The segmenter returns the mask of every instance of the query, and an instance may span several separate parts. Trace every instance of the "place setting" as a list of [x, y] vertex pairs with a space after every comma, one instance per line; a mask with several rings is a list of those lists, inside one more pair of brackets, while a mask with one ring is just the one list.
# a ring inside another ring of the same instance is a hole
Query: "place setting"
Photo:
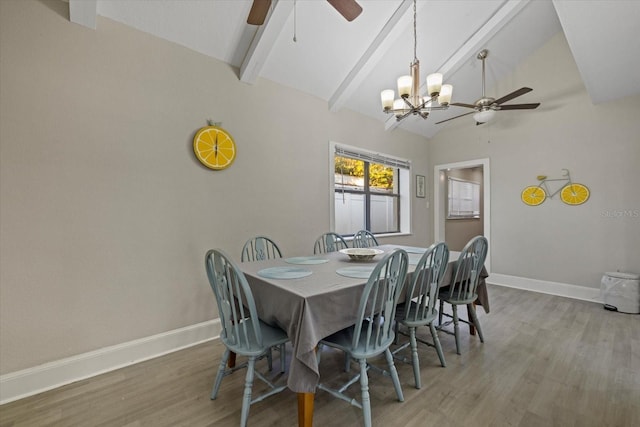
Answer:
[[299, 257], [294, 257], [286, 258], [284, 261], [291, 264], [308, 265], [314, 265], [328, 263], [329, 261], [327, 258], [315, 256], [301, 256]]
[[303, 268], [297, 267], [281, 266], [276, 267], [272, 267], [263, 269], [258, 271], [257, 275], [264, 278], [275, 279], [296, 279], [305, 277], [311, 275], [313, 271]]

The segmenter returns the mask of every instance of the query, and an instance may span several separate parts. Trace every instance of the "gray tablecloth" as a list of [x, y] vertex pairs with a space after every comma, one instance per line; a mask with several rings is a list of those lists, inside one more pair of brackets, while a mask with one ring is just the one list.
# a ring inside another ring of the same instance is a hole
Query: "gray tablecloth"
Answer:
[[[288, 387], [294, 392], [315, 392], [319, 379], [319, 374], [315, 351], [316, 346], [321, 339], [353, 324], [356, 319], [356, 312], [366, 280], [345, 277], [336, 273], [336, 269], [358, 265], [375, 264], [382, 256], [377, 256], [370, 262], [353, 262], [345, 255], [338, 252], [319, 255], [328, 259], [329, 263], [297, 266], [313, 271], [311, 275], [297, 279], [272, 279], [259, 276], [258, 271], [266, 268], [280, 266], [292, 266], [283, 259], [270, 260], [240, 264], [252, 290], [259, 316], [264, 322], [278, 326], [286, 332], [293, 346], [293, 355], [290, 365], [288, 380]], [[483, 297], [478, 300], [488, 313], [488, 299], [483, 279], [478, 291]], [[457, 258], [457, 254], [452, 252], [450, 262], [442, 284], [447, 284], [450, 280], [453, 261]], [[402, 246], [384, 245], [379, 247], [387, 252]], [[408, 270], [413, 271], [414, 265], [410, 265]]]

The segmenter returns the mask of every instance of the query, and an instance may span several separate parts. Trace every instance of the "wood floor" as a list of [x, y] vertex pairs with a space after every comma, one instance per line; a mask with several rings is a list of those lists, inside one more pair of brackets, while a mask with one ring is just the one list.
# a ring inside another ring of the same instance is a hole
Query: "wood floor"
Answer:
[[[456, 355], [453, 336], [440, 334], [447, 362], [447, 368], [440, 367], [434, 348], [420, 347], [423, 389], [414, 389], [411, 365], [397, 363], [406, 402], [397, 402], [390, 379], [371, 372], [370, 380], [374, 426], [564, 426], [640, 426], [640, 316], [607, 312], [598, 304], [500, 287], [489, 286], [492, 310], [488, 315], [478, 309], [486, 340], [484, 344], [465, 332], [462, 356]], [[224, 378], [220, 397], [213, 402], [208, 397], [223, 349], [218, 340], [76, 383], [45, 393], [0, 406], [0, 427], [19, 426], [239, 426], [244, 370]], [[297, 395], [288, 390], [250, 407], [249, 426], [297, 426]], [[314, 423], [315, 427], [363, 425], [360, 410], [321, 391], [316, 394]], [[324, 351], [321, 367], [322, 380], [332, 383], [342, 377], [343, 358], [338, 352]], [[348, 390], [359, 397], [359, 388], [356, 384]], [[266, 371], [264, 360], [259, 366]], [[257, 382], [254, 391], [262, 387]]]

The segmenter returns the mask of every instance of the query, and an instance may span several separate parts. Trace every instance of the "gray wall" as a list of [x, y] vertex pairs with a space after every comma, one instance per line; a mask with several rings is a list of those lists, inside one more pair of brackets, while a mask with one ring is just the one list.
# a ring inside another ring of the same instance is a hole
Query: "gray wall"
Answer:
[[[635, 96], [600, 105], [592, 105], [563, 34], [558, 34], [521, 64], [514, 73], [488, 90], [488, 94], [500, 96], [523, 86], [533, 87], [534, 91], [518, 99], [519, 102], [542, 102], [538, 110], [498, 112], [496, 119], [488, 125], [476, 126], [471, 118], [459, 119], [452, 122], [430, 142], [429, 162], [431, 166], [475, 159], [490, 158], [491, 180], [491, 236], [492, 272], [534, 279], [598, 288], [603, 272], [616, 270], [640, 272], [640, 130], [640, 96]], [[537, 183], [536, 175], [560, 176], [562, 168], [569, 169], [574, 181], [587, 185], [591, 191], [591, 198], [581, 206], [569, 206], [562, 203], [557, 196], [536, 207], [525, 206], [519, 199], [523, 187]]]
[[[329, 113], [326, 101], [262, 80], [251, 86], [238, 82], [237, 71], [217, 60], [99, 17], [97, 31], [68, 22], [68, 4], [60, 1], [0, 1], [0, 285], [0, 374], [10, 372], [217, 318], [202, 259], [207, 248], [221, 247], [238, 259], [245, 239], [260, 233], [276, 239], [286, 255], [310, 253], [315, 237], [329, 228], [329, 140], [412, 159], [415, 173], [428, 176], [426, 140], [403, 131], [385, 132], [382, 123], [348, 111]], [[214, 172], [199, 165], [192, 152], [192, 137], [208, 118], [220, 122], [236, 138], [238, 156], [229, 170]], [[417, 245], [431, 242], [426, 203], [421, 198], [413, 206], [413, 234], [392, 241]]]

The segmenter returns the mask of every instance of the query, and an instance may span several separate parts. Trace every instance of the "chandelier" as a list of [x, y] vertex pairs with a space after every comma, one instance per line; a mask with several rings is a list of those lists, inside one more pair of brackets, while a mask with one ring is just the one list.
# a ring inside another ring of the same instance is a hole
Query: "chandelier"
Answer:
[[427, 96], [424, 97], [419, 94], [420, 86], [420, 77], [419, 62], [416, 55], [417, 36], [416, 27], [416, 0], [414, 0], [413, 5], [414, 58], [410, 66], [410, 75], [401, 76], [397, 80], [399, 99], [395, 99], [395, 94], [393, 90], [388, 89], [381, 92], [381, 100], [384, 113], [395, 114], [397, 122], [411, 115], [418, 115], [427, 120], [430, 111], [437, 110], [444, 110], [448, 109], [452, 94], [453, 86], [448, 84], [442, 85], [443, 76], [439, 73], [435, 73], [428, 75], [426, 79], [427, 89]]

